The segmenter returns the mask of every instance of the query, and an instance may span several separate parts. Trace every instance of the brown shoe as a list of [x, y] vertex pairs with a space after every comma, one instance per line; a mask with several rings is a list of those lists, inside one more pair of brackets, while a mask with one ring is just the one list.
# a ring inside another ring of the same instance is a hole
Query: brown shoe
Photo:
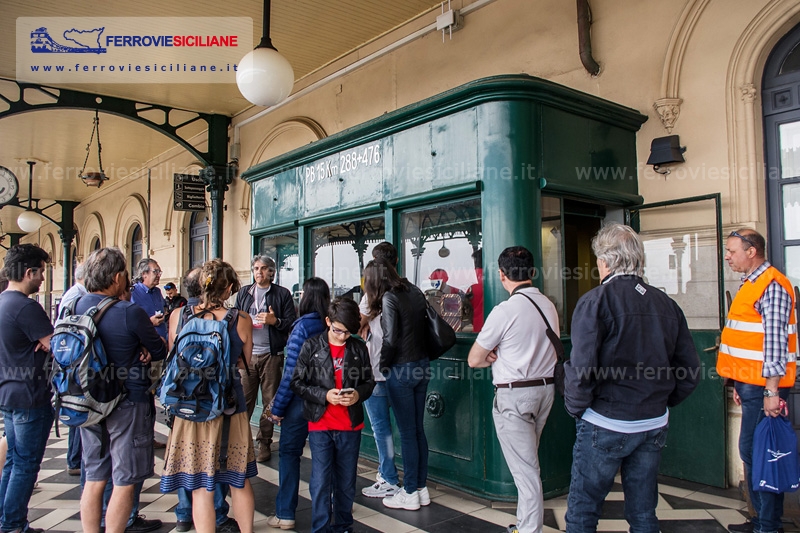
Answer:
[[269, 448], [263, 449], [260, 448], [257, 456], [256, 461], [260, 463], [264, 463], [270, 460], [271, 458], [271, 452]]
[[159, 441], [154, 438], [153, 441], [153, 448], [156, 449], [162, 449], [166, 448], [166, 443], [163, 443]]

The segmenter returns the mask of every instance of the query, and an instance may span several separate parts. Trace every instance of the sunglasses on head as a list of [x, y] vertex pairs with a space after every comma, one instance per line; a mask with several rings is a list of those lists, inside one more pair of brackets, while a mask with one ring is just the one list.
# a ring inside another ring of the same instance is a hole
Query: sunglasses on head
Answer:
[[750, 247], [755, 247], [757, 248], [756, 244], [750, 239], [744, 236], [736, 231], [732, 231], [729, 237], [736, 237], [740, 239], [746, 243], [750, 245]]

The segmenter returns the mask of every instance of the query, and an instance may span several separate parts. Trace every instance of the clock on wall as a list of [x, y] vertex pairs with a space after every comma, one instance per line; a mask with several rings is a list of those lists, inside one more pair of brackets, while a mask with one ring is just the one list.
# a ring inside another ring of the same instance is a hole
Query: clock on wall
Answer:
[[0, 207], [5, 206], [15, 199], [19, 190], [19, 185], [16, 176], [7, 168], [0, 166]]

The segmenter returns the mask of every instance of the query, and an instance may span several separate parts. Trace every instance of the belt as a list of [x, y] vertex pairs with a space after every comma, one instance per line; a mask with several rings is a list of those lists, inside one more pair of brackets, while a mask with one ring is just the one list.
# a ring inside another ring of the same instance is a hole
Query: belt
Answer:
[[555, 383], [554, 377], [549, 377], [547, 378], [543, 378], [532, 380], [517, 381], [512, 383], [496, 384], [494, 388], [506, 388], [510, 389], [532, 387], [544, 386]]

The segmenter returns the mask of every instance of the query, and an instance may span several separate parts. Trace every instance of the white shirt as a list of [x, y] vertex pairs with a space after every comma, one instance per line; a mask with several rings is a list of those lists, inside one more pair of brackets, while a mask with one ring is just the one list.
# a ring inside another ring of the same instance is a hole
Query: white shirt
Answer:
[[[374, 381], [385, 381], [386, 378], [380, 373], [379, 367], [383, 336], [379, 313], [377, 316], [369, 321], [370, 332], [369, 339], [364, 339], [367, 345], [368, 351], [373, 372]], [[366, 294], [364, 294], [359, 304], [360, 313], [368, 317], [370, 313], [369, 305]]]
[[[532, 303], [523, 294], [516, 294], [493, 308], [475, 342], [485, 349], [490, 350], [496, 347], [497, 359], [492, 365], [493, 383], [498, 384], [552, 377], [556, 361], [556, 354], [551, 342], [546, 335], [546, 326], [541, 316]], [[534, 287], [527, 287], [516, 292], [525, 294], [535, 301], [547, 318], [554, 331], [559, 332], [558, 312], [551, 301]]]

